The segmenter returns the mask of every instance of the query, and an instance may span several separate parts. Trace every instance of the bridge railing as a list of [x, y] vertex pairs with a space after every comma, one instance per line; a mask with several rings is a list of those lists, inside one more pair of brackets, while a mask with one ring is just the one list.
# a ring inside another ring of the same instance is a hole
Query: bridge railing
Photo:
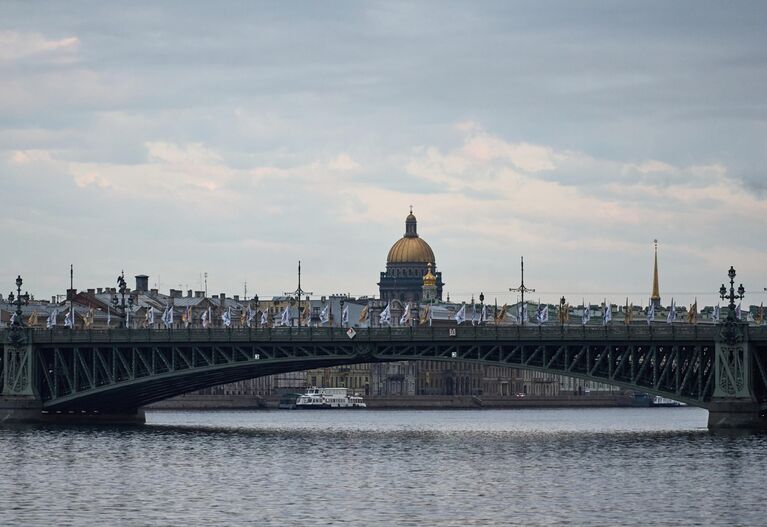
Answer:
[[[605, 326], [587, 325], [474, 326], [466, 324], [459, 326], [354, 328], [353, 335], [347, 334], [348, 328], [310, 327], [242, 328], [134, 329], [110, 329], [72, 330], [61, 328], [49, 330], [27, 330], [28, 342], [43, 344], [89, 343], [161, 343], [176, 344], [200, 342], [326, 342], [358, 340], [422, 341], [437, 340], [474, 341], [478, 340], [491, 341], [657, 341], [689, 341], [715, 340], [719, 326], [708, 324], [664, 324], [650, 325], [642, 324], [630, 325], [618, 324]], [[767, 326], [749, 328], [749, 337], [767, 339]]]

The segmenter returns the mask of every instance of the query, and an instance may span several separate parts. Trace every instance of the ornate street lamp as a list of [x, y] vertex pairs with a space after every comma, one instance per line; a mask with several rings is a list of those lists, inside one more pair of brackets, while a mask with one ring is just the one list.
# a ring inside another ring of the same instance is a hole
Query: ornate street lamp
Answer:
[[24, 326], [21, 306], [24, 305], [28, 305], [30, 297], [27, 291], [22, 295], [21, 293], [21, 288], [23, 281], [20, 275], [16, 279], [15, 283], [17, 287], [17, 293], [15, 297], [12, 291], [8, 296], [8, 298], [11, 303], [16, 305], [16, 309], [12, 318], [11, 324], [12, 328], [20, 328]]
[[[255, 311], [256, 315], [258, 314], [259, 304], [259, 299], [258, 294], [255, 294], [253, 300], [255, 304]], [[256, 326], [258, 329], [259, 321], [259, 317], [256, 317]]]
[[[484, 297], [485, 299], [483, 292], [480, 292], [479, 298], [480, 302], [480, 317], [483, 318], [484, 316]], [[487, 323], [487, 321], [485, 320], [481, 320], [485, 323]]]
[[129, 296], [126, 306], [125, 296], [127, 291], [127, 286], [124, 277], [124, 270], [117, 278], [118, 290], [121, 295], [121, 300], [119, 300], [115, 294], [112, 299], [112, 305], [117, 309], [121, 309], [123, 312], [123, 317], [124, 319], [123, 324], [126, 329], [128, 326], [128, 319], [129, 313], [132, 313], [134, 302], [132, 296]]
[[728, 276], [730, 281], [729, 295], [725, 284], [722, 284], [719, 291], [721, 300], [729, 300], [728, 306], [729, 310], [727, 318], [728, 321], [736, 321], [735, 312], [736, 308], [735, 301], [744, 299], [745, 289], [741, 282], [736, 292], [734, 285], [734, 279], [736, 275], [735, 269], [731, 266], [728, 272]]

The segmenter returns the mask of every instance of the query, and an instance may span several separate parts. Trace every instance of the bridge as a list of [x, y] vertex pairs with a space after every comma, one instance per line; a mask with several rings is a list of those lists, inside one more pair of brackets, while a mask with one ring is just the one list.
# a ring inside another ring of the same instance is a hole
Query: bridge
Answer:
[[465, 361], [488, 365], [501, 365], [586, 379], [662, 396], [709, 410], [709, 428], [767, 428], [767, 326], [750, 326], [730, 318], [720, 324], [642, 324], [507, 326], [495, 325], [440, 327], [390, 327], [361, 329], [298, 327], [223, 329], [186, 329], [34, 330], [17, 326], [0, 332], [4, 344], [0, 421], [36, 421], [143, 422], [142, 406], [205, 387], [278, 373], [347, 364], [418, 360]]

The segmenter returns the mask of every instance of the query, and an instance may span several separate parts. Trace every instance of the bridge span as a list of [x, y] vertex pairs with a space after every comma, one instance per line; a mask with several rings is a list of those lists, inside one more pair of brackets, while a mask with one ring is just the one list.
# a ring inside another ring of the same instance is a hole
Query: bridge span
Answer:
[[347, 364], [415, 360], [465, 361], [539, 371], [592, 380], [665, 397], [709, 409], [709, 428], [767, 428], [767, 326], [750, 326], [739, 323], [718, 324], [645, 324], [592, 326], [572, 325], [355, 328], [352, 335], [344, 328], [271, 328], [134, 330], [33, 330], [19, 327], [0, 331], [4, 347], [1, 382], [0, 421], [143, 421], [142, 406], [180, 394], [215, 385], [284, 372]]

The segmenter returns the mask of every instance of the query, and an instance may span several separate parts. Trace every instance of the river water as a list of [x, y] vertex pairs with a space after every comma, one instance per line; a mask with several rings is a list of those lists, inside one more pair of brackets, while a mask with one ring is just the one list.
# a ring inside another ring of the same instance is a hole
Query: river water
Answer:
[[694, 408], [639, 409], [544, 409], [526, 410], [157, 412], [147, 413], [148, 425], [136, 427], [66, 427], [32, 426], [0, 428], [0, 526], [15, 525], [381, 525], [458, 526], [481, 525], [766, 525], [765, 488], [767, 481], [767, 435], [711, 434], [705, 429], [707, 412]]

